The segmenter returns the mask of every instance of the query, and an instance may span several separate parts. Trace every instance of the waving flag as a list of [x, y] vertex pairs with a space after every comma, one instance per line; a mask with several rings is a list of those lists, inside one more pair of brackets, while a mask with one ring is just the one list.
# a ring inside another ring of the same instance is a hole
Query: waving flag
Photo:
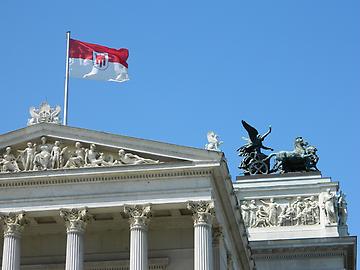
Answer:
[[122, 82], [128, 80], [128, 66], [127, 62], [128, 54], [128, 50], [124, 48], [118, 49], [110, 48], [103, 46], [84, 42], [72, 39], [70, 39], [69, 50], [69, 68], [70, 76], [78, 78]]

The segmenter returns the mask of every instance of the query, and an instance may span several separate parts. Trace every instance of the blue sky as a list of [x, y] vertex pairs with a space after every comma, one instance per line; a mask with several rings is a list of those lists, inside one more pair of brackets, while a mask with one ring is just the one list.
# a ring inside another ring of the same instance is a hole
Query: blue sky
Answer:
[[28, 108], [45, 100], [52, 104], [62, 104], [65, 60], [65, 32], [71, 29], [73, 38], [112, 47], [126, 47], [130, 50], [129, 65], [130, 81], [122, 84], [70, 79], [69, 125], [136, 137], [202, 148], [206, 142], [207, 130], [215, 130], [224, 141], [223, 150], [227, 157], [233, 178], [241, 173], [237, 168], [240, 160], [234, 151], [245, 142], [240, 137], [247, 135], [240, 124], [243, 118], [264, 132], [271, 123], [273, 130], [265, 144], [277, 150], [292, 150], [295, 136], [302, 136], [318, 148], [320, 157], [319, 166], [324, 176], [331, 176], [334, 181], [340, 181], [341, 187], [348, 196], [350, 234], [359, 235], [360, 207], [358, 169], [360, 164], [358, 144], [359, 137], [360, 39], [360, 1], [309, 1], [151, 1], [108, 1], [104, 2], [78, 1], [16, 1], [2, 0], [0, 4], [1, 53], [0, 80], [2, 95], [1, 112], [3, 116], [0, 133], [24, 127], [28, 117]]

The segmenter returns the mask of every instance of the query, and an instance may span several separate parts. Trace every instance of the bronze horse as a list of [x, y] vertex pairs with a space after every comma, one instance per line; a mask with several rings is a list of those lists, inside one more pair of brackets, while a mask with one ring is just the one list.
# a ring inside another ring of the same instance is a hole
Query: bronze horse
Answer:
[[281, 173], [293, 172], [298, 171], [319, 171], [316, 165], [319, 159], [316, 153], [317, 149], [313, 146], [309, 146], [309, 144], [301, 137], [296, 137], [294, 144], [294, 151], [282, 151], [269, 155], [267, 159], [270, 159], [275, 156], [275, 163], [271, 171], [271, 172], [275, 172], [279, 171]]

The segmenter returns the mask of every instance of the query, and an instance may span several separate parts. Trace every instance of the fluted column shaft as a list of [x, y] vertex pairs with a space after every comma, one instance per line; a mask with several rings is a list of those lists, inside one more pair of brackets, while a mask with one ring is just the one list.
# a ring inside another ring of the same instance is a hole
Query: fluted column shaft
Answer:
[[20, 270], [20, 237], [16, 235], [11, 235], [7, 234], [9, 235], [4, 236], [3, 258], [2, 265], [2, 270]]
[[66, 262], [65, 270], [83, 270], [84, 260], [84, 233], [86, 228], [87, 222], [91, 220], [91, 216], [88, 212], [86, 208], [81, 209], [60, 209], [60, 215], [64, 218], [66, 226], [67, 232]]
[[147, 240], [148, 222], [151, 212], [151, 205], [145, 205], [141, 206], [125, 206], [123, 211], [129, 215], [130, 227], [130, 270], [148, 270], [148, 245]]
[[10, 213], [7, 215], [0, 216], [3, 223], [4, 235], [3, 255], [2, 260], [2, 270], [20, 270], [20, 249], [21, 235], [23, 228], [26, 223], [24, 211], [20, 213]]
[[147, 241], [147, 230], [146, 228], [138, 227], [131, 227], [130, 230], [131, 231], [130, 238], [130, 270], [143, 270], [148, 269], [148, 262]]
[[199, 202], [188, 202], [188, 209], [192, 210], [193, 214], [194, 226], [194, 270], [213, 270], [213, 263], [212, 240], [212, 220], [213, 202], [207, 202], [201, 201]]
[[66, 265], [65, 269], [68, 270], [83, 270], [83, 252], [84, 254], [83, 245], [83, 232], [77, 231], [68, 231], [67, 234], [67, 238], [66, 259]]
[[212, 270], [212, 246], [211, 225], [209, 224], [204, 224], [202, 223], [194, 225], [194, 270]]

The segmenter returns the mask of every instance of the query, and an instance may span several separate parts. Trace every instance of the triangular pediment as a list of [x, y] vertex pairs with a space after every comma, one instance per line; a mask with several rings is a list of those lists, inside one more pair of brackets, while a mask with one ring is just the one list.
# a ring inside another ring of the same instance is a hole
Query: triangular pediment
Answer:
[[72, 127], [55, 124], [45, 123], [41, 123], [0, 135], [0, 163], [2, 172], [52, 170], [75, 168], [121, 166], [152, 165], [167, 163], [212, 161], [222, 159], [222, 153], [194, 148], [141, 139]]

